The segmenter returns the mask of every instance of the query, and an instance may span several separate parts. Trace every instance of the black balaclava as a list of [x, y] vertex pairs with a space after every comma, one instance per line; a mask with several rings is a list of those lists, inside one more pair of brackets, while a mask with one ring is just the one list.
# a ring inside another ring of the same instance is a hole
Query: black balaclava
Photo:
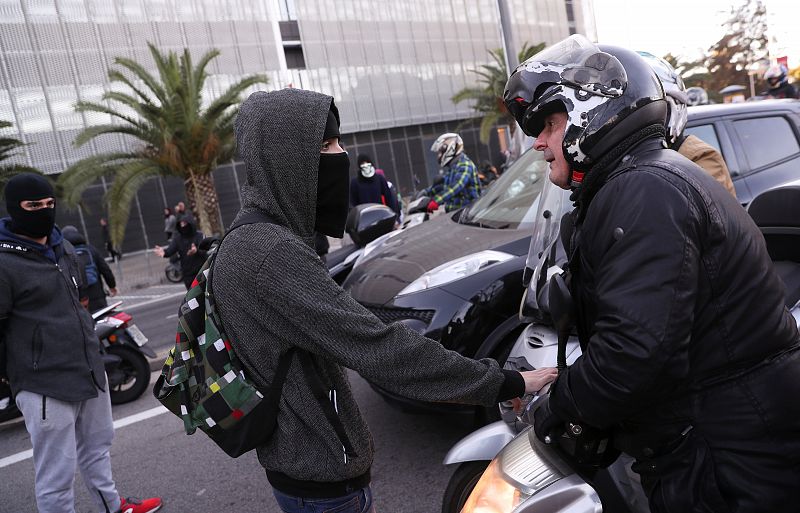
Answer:
[[[317, 195], [315, 231], [336, 238], [343, 238], [348, 211], [348, 204], [349, 158], [347, 152], [331, 154], [320, 153], [317, 188]], [[333, 137], [340, 137], [338, 108], [331, 101], [331, 107], [329, 112], [323, 137], [323, 141]]]
[[25, 210], [19, 205], [23, 201], [40, 200], [46, 198], [55, 197], [53, 188], [49, 181], [42, 176], [32, 173], [24, 173], [13, 176], [8, 182], [5, 189], [6, 207], [11, 219], [8, 227], [12, 232], [35, 238], [48, 237], [51, 233], [55, 223], [55, 208], [44, 208], [34, 211]]

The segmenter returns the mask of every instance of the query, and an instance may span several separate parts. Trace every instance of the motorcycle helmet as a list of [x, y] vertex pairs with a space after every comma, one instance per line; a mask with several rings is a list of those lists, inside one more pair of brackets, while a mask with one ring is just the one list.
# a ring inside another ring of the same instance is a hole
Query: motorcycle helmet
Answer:
[[508, 80], [504, 95], [505, 104], [526, 135], [537, 137], [543, 129], [545, 119], [549, 114], [566, 109], [568, 119], [562, 145], [563, 154], [572, 171], [571, 181], [578, 182], [582, 173], [588, 172], [597, 160], [625, 139], [647, 126], [665, 123], [667, 107], [662, 86], [654, 72], [640, 56], [631, 50], [605, 45], [596, 45], [583, 36], [576, 34], [545, 49], [518, 66]]
[[769, 67], [765, 73], [763, 78], [769, 84], [770, 88], [778, 88], [788, 83], [788, 71], [785, 65], [777, 64]]
[[709, 100], [707, 92], [702, 87], [693, 86], [686, 89], [687, 103], [690, 106], [705, 105], [709, 104]]
[[666, 124], [667, 134], [667, 142], [672, 146], [682, 134], [688, 119], [686, 88], [681, 77], [673, 67], [667, 61], [648, 52], [639, 52], [658, 77], [663, 86], [668, 107]]
[[445, 133], [438, 137], [431, 147], [431, 151], [437, 154], [437, 160], [440, 166], [444, 167], [450, 163], [455, 157], [463, 152], [463, 140], [457, 133]]

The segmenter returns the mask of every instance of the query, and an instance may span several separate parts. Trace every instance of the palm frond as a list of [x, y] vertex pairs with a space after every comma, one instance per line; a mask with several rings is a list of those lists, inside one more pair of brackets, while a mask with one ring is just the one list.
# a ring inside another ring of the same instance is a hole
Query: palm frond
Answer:
[[112, 69], [108, 71], [108, 77], [113, 82], [118, 82], [122, 83], [132, 90], [140, 99], [141, 102], [148, 105], [153, 105], [153, 98], [138, 87], [120, 71]]
[[112, 174], [116, 167], [127, 161], [139, 159], [135, 154], [122, 152], [100, 154], [85, 158], [69, 166], [58, 178], [57, 182], [63, 192], [63, 199], [67, 205], [73, 207], [78, 205], [85, 190], [103, 176]]
[[130, 125], [137, 126], [142, 126], [140, 121], [124, 114], [112, 108], [105, 105], [89, 101], [82, 101], [77, 101], [74, 108], [76, 112], [91, 112], [105, 114], [118, 119]]
[[110, 233], [113, 244], [119, 246], [124, 238], [125, 229], [129, 216], [131, 203], [139, 189], [145, 183], [162, 172], [159, 168], [146, 161], [139, 160], [120, 165], [116, 170], [113, 183], [106, 195], [106, 202], [109, 212]]
[[123, 57], [118, 57], [114, 59], [115, 64], [123, 67], [132, 73], [138, 78], [152, 91], [154, 95], [162, 104], [166, 102], [168, 98], [163, 88], [149, 72], [141, 65], [137, 62], [131, 59]]
[[208, 107], [202, 117], [204, 123], [212, 124], [228, 109], [233, 105], [241, 102], [240, 96], [245, 90], [254, 85], [259, 84], [269, 84], [269, 79], [264, 75], [259, 74], [255, 75], [251, 75], [242, 79], [228, 88], [223, 94], [214, 100]]

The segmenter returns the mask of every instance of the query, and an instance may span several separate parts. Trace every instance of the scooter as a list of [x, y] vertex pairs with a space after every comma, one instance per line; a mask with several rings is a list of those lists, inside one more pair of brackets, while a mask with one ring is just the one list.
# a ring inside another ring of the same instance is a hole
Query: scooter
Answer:
[[345, 227], [345, 231], [354, 243], [342, 247], [326, 255], [326, 264], [329, 270], [329, 274], [340, 286], [349, 274], [356, 260], [361, 256], [365, 247], [377, 239], [390, 233], [394, 230], [396, 219], [396, 214], [390, 207], [377, 203], [369, 203], [356, 206], [349, 211]]
[[[545, 389], [538, 395], [499, 405], [502, 420], [485, 426], [461, 440], [446, 455], [444, 464], [457, 466], [445, 492], [442, 513], [485, 511], [508, 512], [598, 512], [603, 510], [647, 513], [649, 509], [646, 498], [629, 466], [631, 460], [624, 455], [604, 469], [588, 471], [564, 460], [552, 446], [541, 443], [532, 431], [533, 414]], [[565, 256], [559, 253], [555, 219], [560, 219], [567, 207], [566, 199], [556, 194], [545, 198], [548, 188], [543, 191], [525, 271], [526, 292], [519, 313], [524, 320], [533, 321], [523, 330], [510, 352], [504, 368], [515, 370], [529, 370], [574, 362], [581, 353], [577, 339], [558, 327], [563, 315], [558, 304], [559, 293], [550, 289], [553, 277], [559, 274]], [[763, 233], [777, 272], [787, 286], [786, 305], [800, 328], [800, 289], [797, 278], [800, 274], [800, 229], [793, 227], [800, 216], [800, 186], [765, 192], [751, 202], [748, 211]], [[542, 312], [550, 312], [551, 323], [542, 323]]]
[[[119, 301], [93, 313], [92, 317], [95, 322], [95, 333], [101, 341], [101, 353], [108, 380], [111, 404], [121, 404], [133, 401], [139, 398], [147, 388], [150, 380], [150, 367], [147, 358], [156, 358], [156, 353], [147, 345], [148, 339], [132, 321], [132, 316], [118, 309], [123, 302]], [[20, 417], [21, 413], [12, 399], [10, 385], [5, 381], [0, 379], [0, 422]]]

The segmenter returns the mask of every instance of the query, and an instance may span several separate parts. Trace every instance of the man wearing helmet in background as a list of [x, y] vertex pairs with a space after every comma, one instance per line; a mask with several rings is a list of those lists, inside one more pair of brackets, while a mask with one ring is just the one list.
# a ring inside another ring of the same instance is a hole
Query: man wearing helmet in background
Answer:
[[687, 98], [685, 86], [681, 77], [668, 62], [647, 52], [638, 52], [656, 73], [663, 86], [668, 107], [666, 125], [666, 140], [670, 147], [701, 167], [736, 198], [735, 189], [727, 166], [722, 156], [717, 150], [694, 135], [685, 135], [684, 131], [687, 121]]
[[518, 67], [507, 82], [504, 100], [509, 110], [550, 164], [550, 180], [572, 190], [576, 208], [561, 224], [569, 258], [565, 278], [575, 303], [576, 327], [584, 354], [560, 374], [548, 396], [535, 413], [535, 430], [539, 439], [560, 441], [566, 421], [610, 431], [613, 445], [634, 458], [653, 512], [751, 512], [796, 510], [800, 465], [800, 402], [793, 399], [800, 394], [800, 337], [794, 320], [784, 306], [783, 285], [774, 271], [761, 234], [742, 207], [695, 164], [665, 146], [667, 103], [657, 76], [639, 55], [626, 49], [594, 44], [578, 34], [547, 48]]
[[695, 86], [686, 89], [687, 105], [691, 106], [704, 105], [709, 104], [708, 94], [703, 88]]
[[767, 83], [769, 88], [763, 95], [774, 99], [785, 99], [783, 98], [798, 99], [798, 94], [796, 88], [791, 84], [788, 83], [788, 71], [785, 65], [777, 64], [769, 67], [764, 74], [764, 79]]
[[463, 139], [456, 133], [446, 133], [437, 138], [430, 150], [437, 154], [437, 161], [444, 171], [442, 188], [435, 193], [428, 206], [429, 213], [436, 210], [443, 204], [447, 213], [465, 206], [479, 197], [481, 192], [476, 164], [463, 152]]

